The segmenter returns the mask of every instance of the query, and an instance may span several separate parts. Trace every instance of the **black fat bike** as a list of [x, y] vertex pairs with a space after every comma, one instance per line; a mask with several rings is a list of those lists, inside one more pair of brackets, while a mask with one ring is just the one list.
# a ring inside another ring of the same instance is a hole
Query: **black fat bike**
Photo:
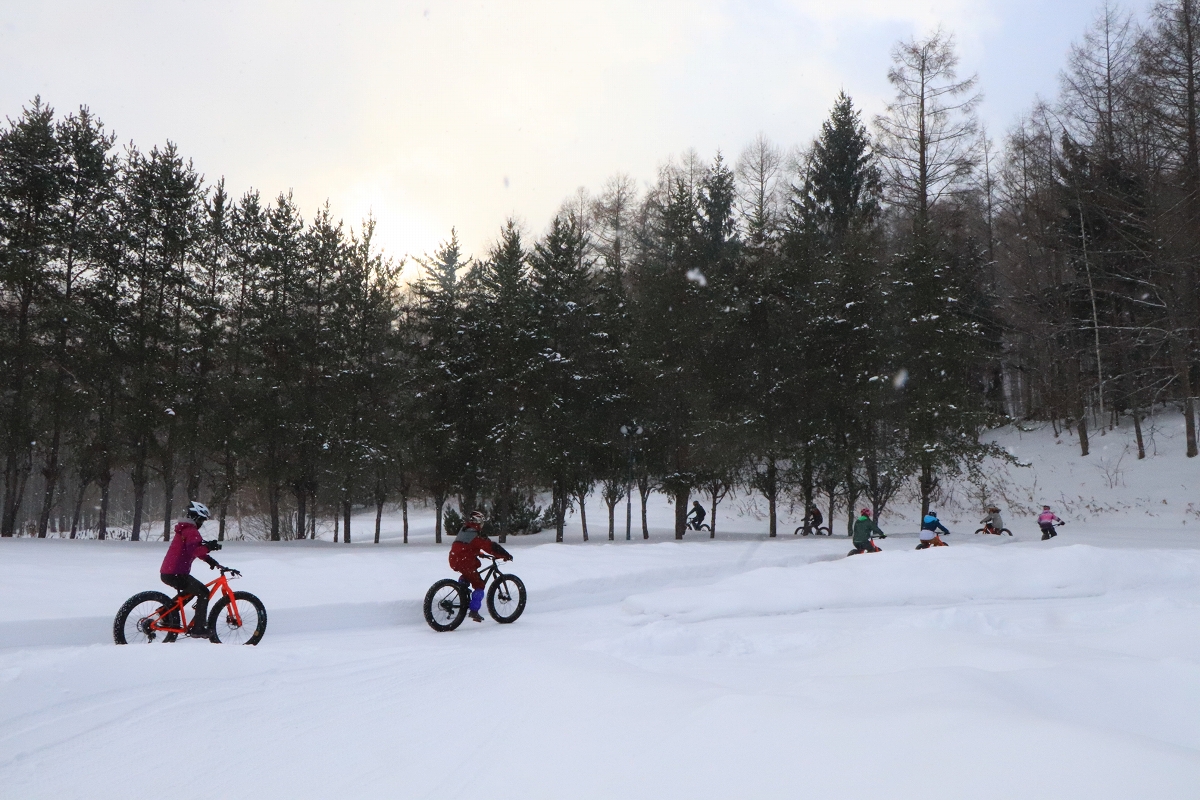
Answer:
[[[439, 632], [455, 630], [466, 618], [471, 592], [470, 584], [461, 579], [446, 578], [433, 584], [426, 594], [423, 605], [424, 616], [430, 627]], [[491, 561], [479, 572], [487, 587], [486, 602], [489, 615], [498, 623], [505, 624], [514, 622], [522, 613], [526, 604], [527, 594], [524, 584], [517, 576], [500, 572], [496, 558], [483, 554], [479, 557]]]

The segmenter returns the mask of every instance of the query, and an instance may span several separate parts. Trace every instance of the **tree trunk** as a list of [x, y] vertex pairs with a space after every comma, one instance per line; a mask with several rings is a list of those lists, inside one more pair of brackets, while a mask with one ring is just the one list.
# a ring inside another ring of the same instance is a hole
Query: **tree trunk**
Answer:
[[641, 526], [644, 540], [648, 540], [647, 505], [647, 501], [650, 490], [649, 480], [648, 476], [643, 476], [638, 478], [638, 486], [641, 504], [640, 508], [641, 518]]
[[442, 520], [443, 509], [446, 498], [444, 493], [437, 493], [434, 497], [436, 509], [435, 532], [435, 544], [442, 544], [443, 519]]
[[715, 539], [715, 535], [717, 527], [716, 521], [717, 517], [718, 495], [720, 488], [714, 481], [712, 488], [711, 497], [710, 532], [710, 539]]
[[1135, 403], [1132, 408], [1132, 412], [1134, 423], [1137, 448], [1137, 457], [1139, 461], [1145, 459], [1145, 451], [1140, 411]]
[[297, 508], [296, 517], [296, 530], [297, 538], [302, 539], [307, 538], [307, 533], [306, 529], [308, 512], [307, 505], [308, 497], [307, 486], [302, 482], [298, 482], [293, 488], [293, 492], [296, 499]]
[[401, 503], [403, 530], [403, 537], [402, 542], [407, 545], [409, 538], [408, 500], [406, 491], [401, 489]]
[[[928, 514], [931, 504], [931, 496], [937, 484], [937, 480], [934, 474], [931, 462], [927, 459], [922, 459], [921, 464], [921, 470], [919, 482], [921, 501], [921, 515], [922, 519]], [[878, 518], [874, 519], [878, 524]]]
[[76, 539], [81, 512], [87, 489], [90, 485], [90, 481], [81, 479], [73, 513], [69, 539]]
[[172, 471], [170, 479], [164, 481], [164, 520], [163, 541], [169, 541], [172, 527], [171, 524], [173, 513], [173, 495], [176, 482]]
[[268, 490], [269, 500], [270, 526], [270, 541], [280, 541], [280, 497], [282, 489], [278, 482], [272, 482]]
[[107, 536], [107, 520], [110, 494], [111, 474], [102, 474], [99, 480], [99, 484], [101, 489], [101, 504], [98, 525], [98, 540], [104, 540]]
[[585, 503], [586, 497], [586, 492], [579, 492], [578, 497], [580, 508], [580, 515], [582, 531], [582, 537], [584, 542], [589, 541], [586, 514], [586, 507]]
[[562, 481], [555, 480], [552, 489], [552, 501], [555, 512], [556, 543], [564, 543], [564, 531], [566, 496], [566, 491]]
[[611, 499], [611, 495], [606, 495], [605, 500], [608, 510], [608, 541], [615, 541], [615, 507], [619, 499]]
[[378, 495], [376, 497], [376, 513], [375, 522], [374, 541], [375, 545], [380, 543], [380, 537], [381, 521], [384, 503], [384, 499]]
[[144, 509], [145, 490], [148, 480], [146, 465], [146, 448], [144, 441], [138, 445], [138, 453], [132, 473], [132, 478], [134, 493], [134, 504], [131, 537], [132, 541], [139, 541]]
[[812, 457], [810, 449], [806, 446], [802, 471], [802, 489], [804, 509], [804, 534], [816, 533], [812, 529], [812, 520], [808, 510], [814, 507], [814, 481]]
[[830, 534], [831, 536], [834, 524], [836, 505], [836, 484], [833, 479], [829, 478], [823, 487], [827, 493], [829, 503], [828, 508], [828, 514], [827, 518]]
[[1089, 455], [1089, 443], [1087, 425], [1087, 409], [1085, 405], [1083, 411], [1078, 420], [1077, 427], [1081, 451], [1081, 456], [1085, 457]]
[[777, 465], [774, 458], [769, 458], [767, 465], [767, 472], [765, 486], [769, 509], [769, 538], [777, 538], [777, 514], [778, 480]]
[[688, 503], [690, 495], [690, 491], [687, 487], [676, 489], [674, 493], [675, 511], [675, 540], [682, 540], [687, 530], [687, 525]]
[[[235, 492], [237, 463], [227, 439], [225, 443], [223, 484], [220, 496], [220, 515], [218, 541], [225, 541], [227, 529], [227, 515], [229, 502]], [[239, 535], [242, 533], [240, 529], [240, 515], [239, 519]]]
[[352, 543], [351, 536], [351, 501], [347, 497], [343, 502], [343, 519], [344, 523], [343, 542], [348, 544]]
[[847, 536], [853, 536], [853, 527], [856, 516], [854, 509], [858, 498], [857, 484], [854, 479], [853, 472], [853, 464], [848, 462], [846, 466], [847, 502], [848, 519], [847, 530]]
[[1185, 400], [1184, 405], [1186, 440], [1186, 453], [1188, 458], [1196, 457], [1198, 453], [1197, 442], [1197, 432], [1195, 418], [1194, 397], [1188, 396]]
[[[50, 444], [45, 466], [42, 471], [44, 478], [43, 504], [38, 522], [38, 538], [45, 538], [50, 517], [54, 507], [59, 474], [60, 427], [60, 402], [56, 396], [53, 427]], [[56, 381], [57, 391], [61, 391], [61, 377]]]

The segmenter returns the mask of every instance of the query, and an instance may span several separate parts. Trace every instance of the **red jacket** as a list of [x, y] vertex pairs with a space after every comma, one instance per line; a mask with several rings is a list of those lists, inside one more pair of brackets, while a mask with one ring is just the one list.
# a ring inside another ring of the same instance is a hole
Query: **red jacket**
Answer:
[[174, 536], [160, 568], [160, 574], [169, 575], [182, 575], [189, 574], [193, 560], [197, 558], [207, 559], [208, 551], [202, 542], [202, 538], [196, 525], [190, 521], [181, 521], [174, 527]]
[[478, 555], [481, 551], [497, 557], [506, 557], [508, 553], [479, 532], [480, 526], [476, 523], [467, 522], [461, 530], [451, 548], [449, 555], [449, 564], [452, 570], [464, 574], [475, 573], [479, 567]]

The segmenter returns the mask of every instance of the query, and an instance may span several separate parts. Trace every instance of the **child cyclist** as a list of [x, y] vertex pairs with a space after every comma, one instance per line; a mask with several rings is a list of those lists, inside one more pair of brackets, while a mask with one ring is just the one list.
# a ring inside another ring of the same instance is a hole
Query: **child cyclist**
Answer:
[[871, 518], [871, 513], [869, 509], [863, 508], [853, 526], [853, 540], [854, 548], [848, 555], [860, 554], [866, 552], [879, 552], [879, 548], [873, 544], [872, 539], [877, 535], [881, 538], [886, 538], [885, 534]]
[[940, 521], [935, 512], [931, 508], [923, 518], [920, 534], [920, 542], [916, 549], [925, 549], [937, 546], [947, 546], [945, 542], [940, 539], [939, 533], [951, 533]]
[[1037, 520], [1042, 533], [1042, 540], [1046, 540], [1051, 538], [1057, 536], [1055, 524], [1066, 524], [1052, 512], [1049, 505], [1043, 505], [1043, 509]]
[[512, 561], [512, 556], [503, 547], [490, 541], [481, 531], [486, 517], [481, 511], [474, 511], [464, 524], [451, 548], [449, 555], [449, 565], [455, 571], [461, 574], [460, 583], [468, 584], [473, 588], [469, 605], [469, 618], [476, 622], [482, 622], [483, 618], [480, 612], [484, 595], [484, 582], [478, 571], [479, 567], [478, 555], [483, 552], [505, 561]]
[[984, 529], [986, 533], [999, 535], [1004, 528], [1004, 523], [1001, 514], [1001, 509], [997, 506], [989, 506], [987, 515], [979, 521], [986, 527]]
[[186, 511], [186, 519], [177, 523], [174, 529], [174, 535], [160, 569], [160, 577], [163, 583], [184, 594], [195, 595], [196, 603], [194, 618], [188, 630], [188, 636], [198, 638], [210, 638], [211, 634], [207, 627], [207, 609], [210, 593], [205, 584], [190, 574], [192, 562], [198, 558], [209, 564], [210, 568], [226, 570], [235, 576], [241, 574], [236, 570], [224, 568], [208, 554], [213, 551], [220, 550], [221, 544], [215, 540], [203, 541], [198, 530], [210, 516], [208, 508], [203, 504], [193, 501]]
[[814, 505], [809, 505], [806, 511], [805, 521], [808, 525], [810, 530], [815, 533], [823, 523], [823, 516], [818, 508]]

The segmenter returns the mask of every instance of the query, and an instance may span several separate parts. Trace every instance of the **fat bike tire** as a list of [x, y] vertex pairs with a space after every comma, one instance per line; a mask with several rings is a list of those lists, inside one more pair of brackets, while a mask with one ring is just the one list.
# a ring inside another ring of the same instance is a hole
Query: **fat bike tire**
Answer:
[[222, 597], [213, 607], [208, 618], [208, 626], [211, 633], [210, 640], [215, 643], [225, 642], [234, 644], [257, 645], [265, 633], [267, 622], [267, 613], [264, 605], [259, 598], [249, 592], [239, 591], [233, 594], [237, 604], [238, 616], [242, 619], [240, 624], [229, 608], [229, 597]]
[[424, 598], [423, 611], [426, 622], [434, 630], [440, 632], [452, 631], [462, 623], [467, 614], [469, 599], [459, 581], [454, 579], [443, 579], [432, 585]]
[[[149, 621], [158, 616], [158, 611], [174, 602], [166, 594], [156, 591], [145, 591], [131, 597], [120, 608], [114, 620], [113, 627], [114, 642], [119, 645], [134, 643], [170, 643], [176, 641], [178, 634], [153, 630], [148, 627]], [[178, 611], [174, 611], [162, 618], [164, 623], [170, 627], [179, 628]]]
[[497, 623], [506, 624], [514, 622], [522, 613], [526, 605], [527, 595], [525, 587], [522, 581], [514, 575], [506, 574], [497, 578], [489, 588], [487, 595], [487, 607], [490, 615]]

